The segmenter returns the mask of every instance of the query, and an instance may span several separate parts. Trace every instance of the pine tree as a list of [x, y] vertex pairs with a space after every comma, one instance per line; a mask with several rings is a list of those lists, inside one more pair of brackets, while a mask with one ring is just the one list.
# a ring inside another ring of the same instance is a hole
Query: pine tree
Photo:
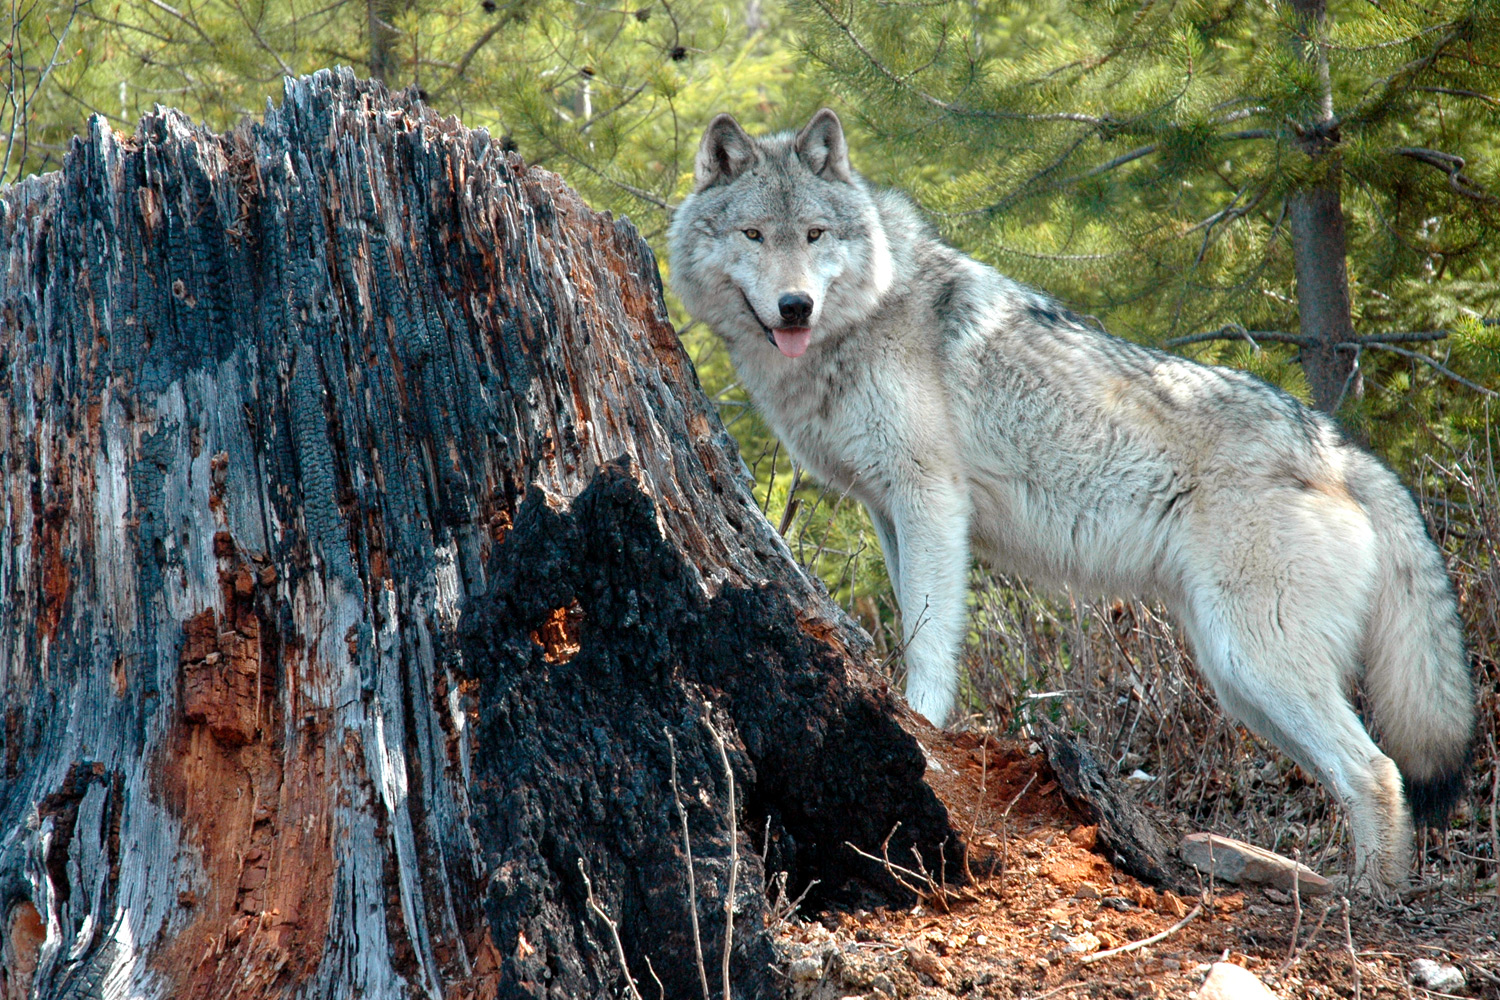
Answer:
[[1500, 330], [1481, 323], [1500, 303], [1490, 249], [1499, 235], [1500, 10], [1492, 0], [1280, 0], [941, 2], [916, 6], [797, 0], [807, 48], [872, 136], [875, 165], [911, 186], [953, 238], [1003, 269], [1054, 291], [1123, 334], [1250, 367], [1369, 433], [1373, 419], [1398, 396], [1441, 381], [1443, 394], [1485, 399], [1500, 369]]

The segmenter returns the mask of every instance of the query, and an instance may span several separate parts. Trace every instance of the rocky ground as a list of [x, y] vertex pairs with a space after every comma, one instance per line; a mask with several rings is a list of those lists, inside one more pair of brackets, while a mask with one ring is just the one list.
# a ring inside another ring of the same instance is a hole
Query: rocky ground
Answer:
[[1213, 963], [1231, 963], [1252, 972], [1274, 995], [1285, 998], [1477, 997], [1500, 1000], [1500, 904], [1493, 872], [1483, 881], [1455, 879], [1439, 861], [1403, 900], [1383, 903], [1334, 895], [1305, 898], [1278, 890], [1207, 883], [1185, 896], [1153, 888], [1117, 870], [1097, 850], [1097, 832], [1065, 801], [1042, 753], [1033, 745], [967, 732], [929, 737], [929, 778], [972, 845], [968, 858], [889, 859], [899, 875], [921, 891], [922, 901], [910, 909], [824, 913], [814, 918], [789, 916], [777, 933], [790, 995], [794, 1000], [999, 998], [1168, 997], [1255, 996], [1203, 985]]

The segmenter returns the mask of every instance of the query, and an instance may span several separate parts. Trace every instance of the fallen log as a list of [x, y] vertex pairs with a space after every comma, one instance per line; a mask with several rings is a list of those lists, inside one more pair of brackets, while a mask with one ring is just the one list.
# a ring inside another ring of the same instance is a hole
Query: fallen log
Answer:
[[[753, 501], [742, 465], [667, 320], [654, 257], [630, 224], [592, 213], [557, 177], [525, 166], [486, 135], [341, 71], [288, 82], [283, 105], [223, 136], [160, 108], [126, 138], [96, 117], [60, 170], [0, 192], [0, 913], [5, 997], [614, 997], [625, 971], [675, 997], [700, 993], [679, 800], [685, 813], [703, 961], [719, 968], [732, 854], [738, 856], [731, 966], [736, 997], [777, 992], [763, 916], [768, 871], [830, 898], [900, 901], [902, 889], [843, 845], [875, 849], [899, 819], [898, 845], [932, 854], [951, 832], [890, 691], [867, 671], [869, 641], [801, 571]], [[588, 904], [585, 875], [623, 945]], [[725, 758], [738, 792], [730, 812]]]

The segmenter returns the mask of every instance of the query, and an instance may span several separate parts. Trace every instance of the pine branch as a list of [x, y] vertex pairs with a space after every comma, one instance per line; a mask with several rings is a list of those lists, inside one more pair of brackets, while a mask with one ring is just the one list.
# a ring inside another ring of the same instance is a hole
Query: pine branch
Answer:
[[[1452, 333], [1447, 330], [1363, 335], [1335, 345], [1338, 350], [1357, 351], [1364, 349], [1380, 350], [1424, 363], [1451, 380], [1487, 397], [1500, 399], [1500, 393], [1485, 387], [1457, 373], [1430, 355], [1396, 346], [1400, 343], [1431, 342], [1448, 338]], [[1228, 324], [1220, 329], [1171, 339], [1162, 346], [1171, 347], [1214, 341], [1245, 340], [1258, 349], [1258, 341], [1295, 344], [1302, 347], [1310, 347], [1317, 343], [1316, 338], [1306, 335], [1275, 331], [1249, 331], [1239, 324]], [[1483, 326], [1500, 326], [1500, 318], [1486, 318], [1479, 321]]]
[[1466, 38], [1469, 33], [1461, 26], [1455, 26], [1434, 45], [1428, 53], [1399, 67], [1396, 71], [1366, 90], [1366, 95], [1378, 90], [1374, 96], [1368, 96], [1355, 108], [1338, 120], [1339, 124], [1371, 122], [1380, 110], [1395, 100], [1403, 89], [1422, 73], [1429, 69], [1451, 45]]
[[1487, 397], [1500, 398], [1500, 394], [1482, 386], [1454, 372], [1435, 359], [1422, 353], [1401, 348], [1388, 343], [1369, 341], [1360, 337], [1361, 344], [1338, 344], [1338, 348], [1355, 349], [1362, 347], [1385, 351], [1425, 363], [1447, 377]]
[[1474, 185], [1472, 180], [1462, 173], [1463, 169], [1466, 165], [1466, 160], [1458, 155], [1420, 147], [1398, 147], [1388, 150], [1391, 154], [1409, 158], [1433, 167], [1448, 174], [1450, 188], [1461, 195], [1480, 202], [1493, 202], [1497, 200], [1495, 196]]
[[1230, 323], [1216, 330], [1173, 338], [1164, 342], [1163, 347], [1172, 348], [1193, 344], [1216, 341], [1244, 340], [1257, 348], [1260, 341], [1295, 344], [1299, 346], [1310, 347], [1316, 343], [1315, 339], [1309, 336], [1279, 331], [1251, 331], [1238, 324]]
[[460, 58], [452, 73], [432, 94], [433, 101], [445, 94], [462, 79], [472, 60], [512, 18], [512, 11], [517, 5], [513, 2], [497, 13], [495, 22], [483, 32]]
[[1500, 100], [1494, 96], [1477, 91], [1464, 89], [1435, 86], [1423, 86], [1415, 89], [1424, 92], [1435, 93], [1478, 100], [1493, 107], [1500, 108]]

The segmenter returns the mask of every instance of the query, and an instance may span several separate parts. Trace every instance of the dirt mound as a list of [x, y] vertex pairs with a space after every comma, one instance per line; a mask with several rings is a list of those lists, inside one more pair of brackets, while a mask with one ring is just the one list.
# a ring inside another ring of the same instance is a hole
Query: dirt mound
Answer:
[[[922, 902], [908, 910], [829, 912], [812, 921], [793, 918], [779, 928], [778, 946], [786, 962], [789, 994], [799, 1000], [978, 997], [1185, 997], [1196, 991], [1212, 962], [1225, 960], [1247, 967], [1283, 997], [1400, 997], [1443, 996], [1410, 984], [1409, 963], [1421, 957], [1459, 966], [1467, 983], [1456, 996], [1500, 998], [1500, 910], [1493, 887], [1481, 892], [1440, 884], [1425, 888], [1401, 905], [1352, 900], [1348, 934], [1341, 899], [1295, 900], [1280, 893], [1204, 884], [1195, 899], [1152, 888], [1115, 869], [1097, 850], [1097, 832], [1066, 802], [1043, 754], [1034, 745], [969, 732], [925, 734], [929, 779], [970, 846], [950, 845], [941, 858], [889, 857], [893, 869], [922, 893]], [[1102, 953], [1155, 937], [1154, 942], [1111, 956]]]

